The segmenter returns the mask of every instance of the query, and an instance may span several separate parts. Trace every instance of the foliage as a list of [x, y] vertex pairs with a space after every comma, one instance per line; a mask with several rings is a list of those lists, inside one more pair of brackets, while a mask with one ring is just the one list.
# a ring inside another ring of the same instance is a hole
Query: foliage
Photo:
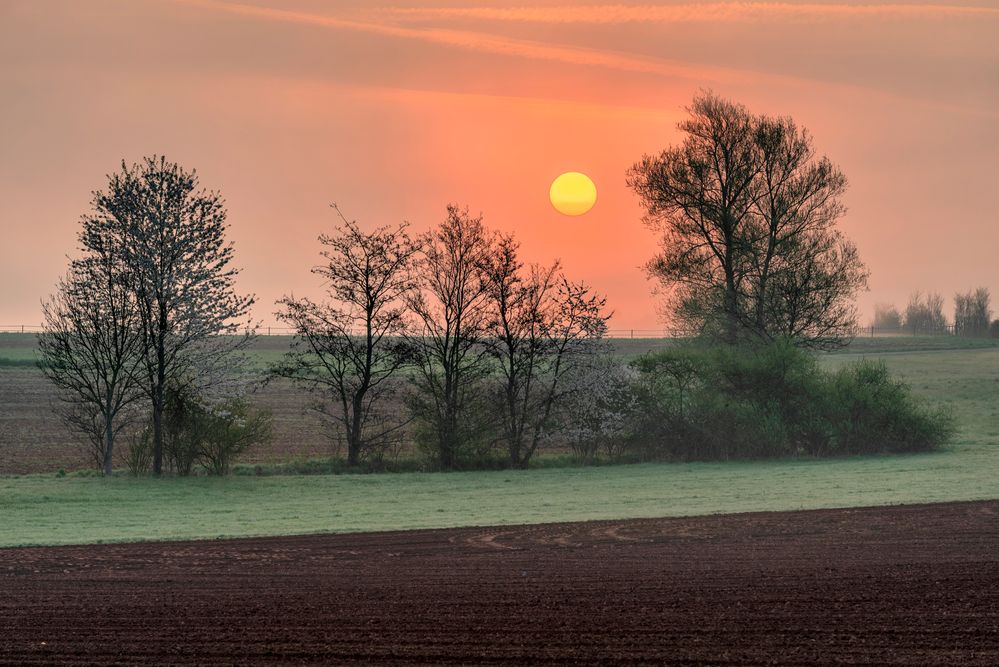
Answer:
[[[270, 415], [264, 412], [251, 409], [242, 398], [229, 398], [214, 404], [197, 397], [187, 385], [172, 386], [168, 387], [164, 424], [164, 454], [168, 469], [180, 476], [190, 476], [198, 465], [211, 475], [227, 475], [235, 459], [249, 447], [270, 440], [272, 430]], [[148, 427], [139, 440], [150, 442], [152, 430]]]
[[890, 453], [931, 451], [950, 440], [956, 429], [956, 423], [952, 415], [941, 409], [929, 410], [913, 399], [908, 385], [892, 376], [884, 361], [862, 361], [841, 369], [832, 377], [828, 388], [825, 421], [829, 428], [827, 450], [816, 453], [837, 455], [876, 452]]
[[578, 461], [593, 463], [601, 453], [613, 461], [619, 459], [624, 453], [638, 417], [638, 404], [633, 388], [636, 379], [633, 370], [602, 354], [586, 357], [584, 362], [575, 365], [565, 377], [565, 396], [559, 406], [558, 415], [561, 421], [561, 431]]
[[649, 262], [646, 269], [666, 288], [674, 322], [680, 329], [733, 343], [746, 339], [768, 341], [787, 337], [804, 346], [830, 349], [846, 344], [857, 326], [853, 295], [866, 286], [867, 272], [854, 247], [834, 226], [845, 210], [840, 201], [846, 187], [846, 178], [826, 157], [816, 157], [810, 135], [790, 119], [754, 115], [741, 106], [707, 92], [694, 98], [689, 118], [678, 125], [685, 136], [682, 144], [642, 158], [628, 172], [628, 182], [646, 209], [645, 223], [662, 234], [661, 253]]
[[942, 412], [928, 410], [913, 398], [908, 386], [891, 376], [883, 364], [862, 361], [831, 374], [819, 368], [813, 355], [796, 348], [790, 341], [781, 341], [768, 345], [713, 348], [679, 348], [646, 356], [633, 364], [641, 375], [637, 390], [643, 409], [644, 420], [635, 431], [646, 436], [636, 444], [646, 456], [678, 460], [702, 460], [796, 456], [820, 456], [927, 451], [936, 449], [949, 440], [954, 431], [952, 421]]
[[411, 267], [419, 246], [410, 239], [405, 223], [395, 228], [381, 227], [369, 233], [363, 232], [354, 221], [348, 221], [333, 204], [342, 221], [333, 234], [320, 236], [325, 263], [312, 271], [324, 279], [330, 302], [321, 303], [286, 296], [278, 303], [283, 307], [277, 316], [296, 330], [293, 348], [280, 363], [271, 367], [274, 374], [289, 378], [326, 399], [321, 405], [333, 418], [347, 442], [348, 462], [356, 467], [368, 453], [378, 458], [390, 442], [399, 436], [399, 430], [404, 424], [383, 407], [396, 391], [397, 383], [391, 381], [408, 362], [408, 347], [402, 338], [406, 321], [404, 302], [415, 286]]

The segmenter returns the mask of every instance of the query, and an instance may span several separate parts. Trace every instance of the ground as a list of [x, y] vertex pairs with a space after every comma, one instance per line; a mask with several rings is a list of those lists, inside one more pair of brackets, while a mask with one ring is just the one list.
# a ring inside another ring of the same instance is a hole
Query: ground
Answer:
[[758, 664], [999, 665], [999, 500], [967, 503], [463, 529], [276, 538], [13, 549], [0, 549], [0, 664], [65, 663], [243, 664], [247, 663], [490, 664]]

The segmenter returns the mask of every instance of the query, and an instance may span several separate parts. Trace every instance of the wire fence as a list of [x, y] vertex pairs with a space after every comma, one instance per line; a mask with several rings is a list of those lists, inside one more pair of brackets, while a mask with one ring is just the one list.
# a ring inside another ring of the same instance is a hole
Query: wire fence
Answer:
[[[870, 326], [862, 327], [857, 330], [856, 335], [864, 337], [938, 336], [951, 336], [956, 335], [954, 324], [949, 324], [931, 328], [909, 327], [886, 328]], [[617, 328], [607, 330], [606, 336], [610, 338], [625, 339], [638, 339], [645, 338], [656, 339], [675, 338], [683, 336], [675, 331], [665, 328], [659, 329]], [[32, 325], [22, 324], [6, 325], [0, 324], [0, 333], [40, 333], [44, 331], [43, 325]], [[292, 327], [274, 326], [260, 326], [256, 331], [257, 335], [268, 336], [289, 336], [294, 335], [295, 331]]]
[[[645, 338], [672, 338], [678, 335], [667, 329], [645, 329], [633, 328], [625, 329], [609, 329], [606, 334], [609, 338], [630, 338], [634, 339]], [[24, 324], [6, 325], [0, 324], [0, 333], [40, 333], [44, 331], [43, 325], [28, 325]], [[295, 328], [279, 326], [259, 326], [256, 331], [257, 335], [268, 336], [290, 336], [295, 334]]]

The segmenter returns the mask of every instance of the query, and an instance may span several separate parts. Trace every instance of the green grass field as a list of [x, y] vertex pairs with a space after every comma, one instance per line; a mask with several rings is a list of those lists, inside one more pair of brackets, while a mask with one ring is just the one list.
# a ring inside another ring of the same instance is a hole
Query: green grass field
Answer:
[[226, 537], [330, 532], [349, 532], [566, 521], [855, 506], [999, 498], [999, 470], [994, 453], [979, 447], [935, 454], [831, 460], [636, 465], [474, 473], [152, 479], [61, 478], [34, 476], [0, 479], [0, 546]]
[[682, 464], [654, 464], [469, 473], [156, 479], [60, 477], [50, 474], [0, 478], [0, 546], [382, 530], [738, 512], [999, 498], [999, 347], [933, 348], [914, 351], [888, 338], [879, 349], [869, 347], [823, 357], [823, 363], [832, 368], [862, 357], [882, 357], [926, 400], [943, 404], [958, 417], [960, 432], [948, 450], [933, 454], [825, 460], [799, 460]]

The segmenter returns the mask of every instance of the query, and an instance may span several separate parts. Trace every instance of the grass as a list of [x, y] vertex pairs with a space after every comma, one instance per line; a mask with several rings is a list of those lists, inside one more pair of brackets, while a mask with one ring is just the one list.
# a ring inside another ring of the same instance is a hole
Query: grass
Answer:
[[83, 543], [405, 529], [799, 509], [999, 498], [999, 346], [954, 348], [961, 340], [950, 338], [951, 349], [913, 351], [897, 339], [876, 339], [879, 345], [821, 357], [822, 363], [832, 368], [866, 356], [883, 357], [924, 399], [945, 405], [958, 418], [960, 433], [948, 450], [931, 454], [823, 460], [792, 460], [664, 465], [654, 464], [442, 474], [404, 473], [386, 475], [288, 476], [170, 479], [144, 479], [43, 475], [0, 478], [0, 546]]
[[203, 539], [240, 536], [367, 531], [706, 514], [999, 498], [999, 468], [992, 454], [979, 448], [961, 453], [845, 459], [683, 464], [646, 464], [605, 467], [439, 474], [406, 473], [387, 475], [306, 476], [152, 479], [33, 476], [0, 479], [0, 546], [43, 545], [173, 539]]

